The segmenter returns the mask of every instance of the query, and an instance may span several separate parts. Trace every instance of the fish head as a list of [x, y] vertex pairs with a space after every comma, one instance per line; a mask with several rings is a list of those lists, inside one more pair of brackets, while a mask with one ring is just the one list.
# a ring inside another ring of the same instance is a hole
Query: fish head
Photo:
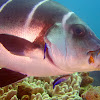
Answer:
[[47, 37], [50, 42], [48, 44], [50, 48], [49, 52], [55, 64], [56, 65], [61, 69], [65, 71], [74, 72], [92, 71], [95, 71], [100, 70], [100, 54], [99, 56], [100, 50], [100, 41], [86, 23], [83, 22], [75, 13], [71, 12], [70, 12], [63, 16], [62, 23], [56, 23], [56, 25], [52, 28], [49, 31]]

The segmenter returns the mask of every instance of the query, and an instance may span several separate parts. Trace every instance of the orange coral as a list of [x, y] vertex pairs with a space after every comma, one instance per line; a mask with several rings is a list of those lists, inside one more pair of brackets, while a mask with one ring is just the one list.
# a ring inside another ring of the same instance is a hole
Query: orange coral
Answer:
[[82, 93], [82, 98], [86, 99], [87, 100], [100, 100], [100, 86], [96, 86], [98, 87], [91, 87], [88, 91], [83, 94]]

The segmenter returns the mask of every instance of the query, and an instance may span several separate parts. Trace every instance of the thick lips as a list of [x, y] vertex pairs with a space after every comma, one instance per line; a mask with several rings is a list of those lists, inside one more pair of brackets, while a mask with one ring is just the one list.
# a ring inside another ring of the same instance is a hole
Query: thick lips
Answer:
[[89, 64], [96, 62], [94, 60], [94, 58], [100, 54], [100, 48], [94, 51], [90, 51], [86, 54], [90, 55], [90, 57], [88, 61], [89, 61]]

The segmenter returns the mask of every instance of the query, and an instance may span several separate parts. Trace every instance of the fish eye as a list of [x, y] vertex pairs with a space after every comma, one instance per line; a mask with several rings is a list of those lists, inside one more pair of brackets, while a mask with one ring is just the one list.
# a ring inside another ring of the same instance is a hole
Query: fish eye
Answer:
[[83, 25], [79, 24], [75, 24], [71, 26], [71, 28], [73, 32], [74, 36], [80, 37], [84, 37], [86, 33], [86, 29]]

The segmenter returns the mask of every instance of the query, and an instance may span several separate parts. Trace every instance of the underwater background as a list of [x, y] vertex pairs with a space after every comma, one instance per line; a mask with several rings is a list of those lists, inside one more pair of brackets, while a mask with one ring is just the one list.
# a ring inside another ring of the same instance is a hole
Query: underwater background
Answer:
[[[95, 72], [87, 73], [89, 72], [78, 73], [74, 73], [69, 79], [64, 82], [63, 82], [60, 84], [56, 85], [54, 89], [52, 84], [55, 79], [60, 76], [50, 77], [40, 77], [42, 78], [36, 77], [30, 77], [26, 78], [20, 82], [9, 85], [2, 88], [0, 88], [0, 100], [100, 100], [100, 72], [98, 71], [99, 72]], [[96, 36], [100, 39], [100, 24], [99, 26], [100, 20], [100, 1], [98, 0], [54, 0], [65, 6], [67, 8], [76, 13], [82, 20], [88, 24], [91, 29], [95, 32]]]

